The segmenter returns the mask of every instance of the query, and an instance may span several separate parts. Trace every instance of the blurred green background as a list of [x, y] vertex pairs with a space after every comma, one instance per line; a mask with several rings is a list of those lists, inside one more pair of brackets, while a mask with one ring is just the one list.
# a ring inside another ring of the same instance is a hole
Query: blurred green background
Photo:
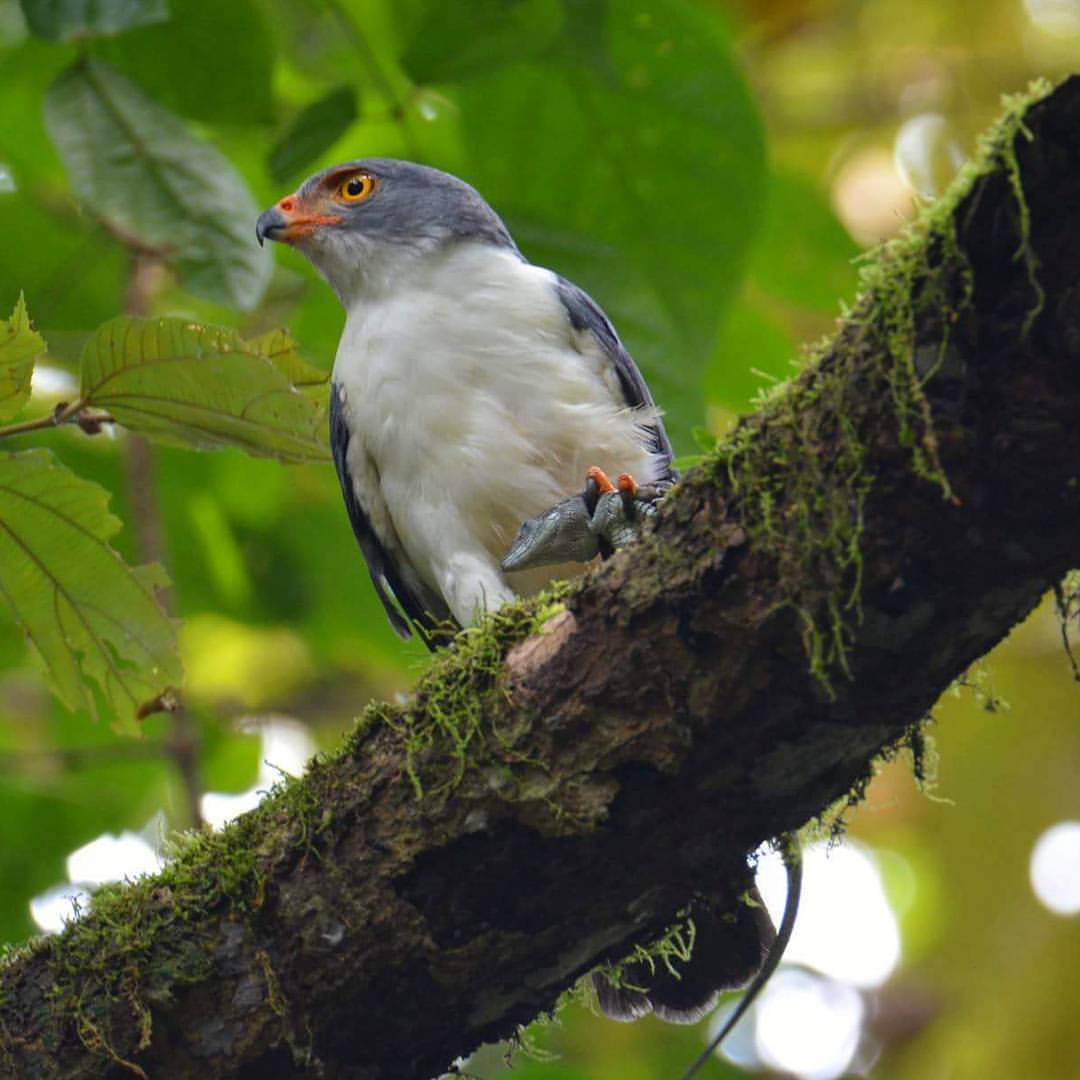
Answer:
[[[320, 167], [361, 155], [409, 156], [472, 180], [504, 216], [527, 255], [578, 281], [608, 310], [666, 408], [678, 452], [690, 456], [798, 365], [799, 345], [827, 333], [856, 286], [858, 253], [900, 229], [916, 201], [941, 191], [1007, 93], [1036, 76], [1063, 77], [1080, 58], [1080, 4], [1073, 0], [701, 0], [228, 0], [77, 3], [0, 0], [0, 314], [11, 311], [21, 290], [51, 352], [36, 376], [29, 416], [68, 398], [82, 342], [101, 321], [129, 310], [235, 325], [249, 335], [288, 325], [314, 365], [329, 369], [343, 319], [334, 297], [296, 253], [254, 249], [254, 215]], [[149, 720], [136, 740], [55, 703], [17, 627], [0, 612], [0, 941], [54, 927], [99, 882], [155, 866], [169, 830], [228, 818], [317, 747], [333, 747], [368, 698], [406, 692], [427, 658], [392, 635], [369, 585], [328, 466], [283, 466], [230, 452], [198, 454], [66, 429], [23, 439], [105, 486], [126, 526], [116, 543], [130, 561], [158, 559], [168, 567], [186, 674], [181, 718]], [[936, 709], [940, 776], [932, 799], [915, 791], [906, 761], [885, 766], [851, 821], [852, 855], [811, 861], [802, 941], [780, 985], [730, 1047], [743, 1066], [717, 1061], [709, 1075], [740, 1075], [742, 1067], [808, 1077], [858, 1075], [909, 1080], [1080, 1077], [1080, 846], [1075, 829], [1046, 830], [1080, 816], [1080, 697], [1049, 602]], [[513, 1057], [518, 1078], [644, 1080], [677, 1076], [700, 1049], [706, 1028], [608, 1024], [574, 1003], [524, 1041], [543, 1052]], [[204, 250], [183, 229], [185, 198], [204, 198], [229, 235]], [[107, 81], [123, 110], [88, 103], [87, 71]], [[468, 1069], [487, 1078], [505, 1069], [502, 1049], [482, 1051]], [[115, 226], [130, 211], [136, 233]]]

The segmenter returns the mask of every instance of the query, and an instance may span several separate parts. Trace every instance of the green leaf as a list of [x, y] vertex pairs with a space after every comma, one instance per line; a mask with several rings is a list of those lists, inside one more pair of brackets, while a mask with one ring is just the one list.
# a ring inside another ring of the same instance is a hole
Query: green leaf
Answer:
[[165, 255], [172, 261], [187, 287], [196, 294], [244, 309], [255, 307], [264, 292], [272, 266], [270, 253], [258, 247], [253, 234], [258, 209], [245, 183], [225, 157], [207, 143], [193, 136], [178, 118], [162, 108], [100, 60], [85, 59], [63, 73], [46, 94], [45, 117], [49, 133], [63, 159], [74, 188], [91, 212], [122, 234]]
[[21, 5], [28, 26], [33, 33], [48, 40], [64, 41], [101, 35], [113, 35], [132, 28], [164, 21], [170, 16], [167, 0], [21, 0]]
[[716, 435], [706, 429], [706, 428], [698, 426], [693, 429], [691, 434], [695, 445], [703, 454], [708, 454], [715, 450], [718, 441]]
[[248, 348], [269, 361], [296, 389], [313, 392], [317, 400], [324, 396], [330, 376], [328, 372], [309, 364], [302, 356], [297, 344], [289, 332], [282, 328], [245, 342]]
[[282, 183], [305, 171], [341, 137], [357, 118], [357, 101], [355, 89], [350, 86], [340, 86], [303, 109], [297, 114], [271, 150], [268, 160], [268, 170], [275, 181]]
[[35, 361], [46, 349], [42, 336], [32, 329], [24, 298], [21, 293], [9, 321], [0, 320], [0, 420], [6, 420], [16, 415], [30, 398], [31, 380]]
[[240, 792], [252, 786], [257, 780], [261, 756], [262, 740], [258, 733], [238, 731], [206, 716], [199, 716], [198, 720], [201, 751], [200, 769], [202, 786], [205, 790], [223, 792]]
[[750, 409], [758, 396], [794, 375], [798, 366], [799, 354], [797, 346], [786, 331], [782, 322], [763, 305], [741, 297], [728, 311], [715, 351], [704, 372], [703, 385], [706, 401], [740, 412]]
[[[64, 172], [46, 133], [42, 117], [42, 102], [46, 89], [63, 68], [69, 49], [30, 37], [16, 48], [3, 51], [0, 61], [0, 158], [9, 170], [14, 191], [0, 192], [0, 234], [4, 255], [0, 260], [0, 318], [10, 313], [7, 307], [23, 288], [33, 301], [35, 322], [49, 330], [49, 346], [54, 359], [62, 349], [61, 331], [92, 327], [114, 314], [129, 268], [118, 246], [103, 243], [97, 223], [85, 215], [75, 215], [59, 196], [64, 184]], [[5, 7], [0, 3], [0, 27]]]
[[[682, 0], [613, 0], [606, 4], [565, 3], [566, 28], [544, 63], [527, 61], [472, 76], [453, 89], [472, 168], [468, 177], [504, 216], [528, 256], [578, 282], [605, 308], [646, 374], [667, 416], [677, 445], [687, 446], [691, 427], [702, 420], [700, 374], [712, 353], [724, 312], [743, 276], [746, 254], [756, 230], [763, 197], [764, 145], [762, 128], [746, 84], [736, 64], [728, 31], [715, 13]], [[467, 43], [449, 37], [438, 42], [447, 57]]]
[[490, 72], [497, 67], [525, 59], [539, 58], [548, 50], [564, 24], [561, 0], [470, 0], [468, 4], [432, 3], [423, 0], [419, 3], [400, 2], [394, 6], [394, 14], [400, 23], [408, 23], [409, 44], [402, 59], [402, 65], [413, 79], [419, 84], [452, 81]]
[[768, 178], [765, 216], [750, 259], [749, 273], [755, 284], [776, 298], [804, 309], [831, 314], [836, 313], [839, 299], [854, 294], [858, 277], [854, 261], [860, 250], [836, 217], [825, 198], [813, 183], [793, 172], [777, 171]]
[[[246, 343], [234, 330], [199, 325], [178, 319], [141, 320], [120, 317], [101, 326], [84, 348], [81, 366], [81, 399], [88, 405], [108, 411], [122, 425], [174, 445], [208, 449], [235, 448], [287, 462], [330, 460], [324, 433], [326, 376], [301, 361], [292, 342], [283, 332]], [[319, 401], [302, 390], [317, 382], [323, 387]], [[295, 376], [304, 386], [293, 386]]]
[[[251, 0], [185, 0], [175, 5], [173, 16], [167, 24], [145, 27], [98, 45], [94, 52], [124, 74], [160, 104], [187, 117], [213, 124], [269, 123], [274, 120], [273, 79], [274, 56], [269, 32], [257, 5]], [[195, 57], [201, 74], [197, 75], [192, 71]]]
[[108, 510], [108, 492], [60, 465], [47, 451], [37, 450], [0, 457], [0, 593], [47, 667], [57, 693], [68, 707], [96, 710], [88, 680], [93, 679], [118, 724], [134, 731], [137, 710], [180, 679], [174, 628], [155, 598], [154, 589], [168, 587], [165, 573], [159, 566], [128, 567], [107, 542], [122, 525]]

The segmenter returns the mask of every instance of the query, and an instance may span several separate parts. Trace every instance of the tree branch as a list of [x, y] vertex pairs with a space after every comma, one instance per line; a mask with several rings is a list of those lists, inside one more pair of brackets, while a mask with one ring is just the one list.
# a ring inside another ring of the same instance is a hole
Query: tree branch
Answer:
[[374, 706], [346, 745], [223, 833], [190, 839], [164, 874], [96, 897], [93, 913], [14, 959], [0, 974], [0, 1061], [19, 1077], [142, 1074], [169, 1077], [322, 1075], [371, 1079], [431, 1077], [479, 1043], [511, 1034], [592, 966], [663, 930], [692, 893], [706, 891], [735, 905], [746, 851], [861, 792], [877, 756], [906, 738], [918, 757], [918, 726], [945, 687], [1005, 635], [1076, 560], [1080, 523], [1080, 205], [1080, 81], [1072, 80], [1026, 112], [1016, 102], [981, 162], [909, 239], [890, 246], [867, 271], [868, 291], [810, 367], [673, 492], [644, 541], [613, 559], [561, 605], [535, 603], [503, 612], [438, 658], [406, 707]]

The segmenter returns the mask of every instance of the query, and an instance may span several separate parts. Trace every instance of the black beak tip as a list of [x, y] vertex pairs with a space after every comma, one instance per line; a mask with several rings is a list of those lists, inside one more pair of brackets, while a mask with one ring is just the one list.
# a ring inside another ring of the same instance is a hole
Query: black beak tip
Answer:
[[275, 207], [263, 212], [258, 218], [255, 231], [258, 244], [262, 247], [266, 239], [275, 240], [275, 234], [285, 228], [287, 224], [280, 210]]

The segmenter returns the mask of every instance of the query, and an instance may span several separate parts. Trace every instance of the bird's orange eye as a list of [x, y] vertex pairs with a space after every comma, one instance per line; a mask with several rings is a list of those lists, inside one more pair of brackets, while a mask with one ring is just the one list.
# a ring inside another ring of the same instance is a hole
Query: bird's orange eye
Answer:
[[343, 181], [338, 189], [337, 195], [343, 202], [354, 203], [367, 199], [375, 190], [377, 181], [370, 174], [360, 173], [352, 176]]

